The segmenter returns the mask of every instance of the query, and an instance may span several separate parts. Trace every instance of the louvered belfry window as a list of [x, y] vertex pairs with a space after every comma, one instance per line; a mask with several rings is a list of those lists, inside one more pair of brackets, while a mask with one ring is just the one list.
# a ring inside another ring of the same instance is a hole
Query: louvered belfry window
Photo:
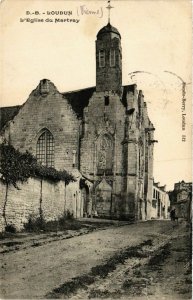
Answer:
[[37, 161], [48, 167], [54, 167], [54, 139], [52, 134], [47, 129], [43, 131], [39, 138], [37, 142], [36, 153]]
[[100, 50], [99, 53], [99, 67], [105, 67], [105, 50]]
[[114, 67], [115, 65], [115, 51], [116, 50], [112, 49], [110, 51], [110, 67]]

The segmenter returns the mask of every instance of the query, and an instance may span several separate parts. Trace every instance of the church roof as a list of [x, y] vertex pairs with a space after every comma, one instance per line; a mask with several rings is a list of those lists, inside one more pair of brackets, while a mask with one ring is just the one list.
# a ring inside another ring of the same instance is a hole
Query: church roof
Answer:
[[[78, 118], [82, 119], [83, 117], [83, 112], [84, 108], [88, 106], [89, 100], [93, 94], [96, 90], [96, 87], [88, 87], [90, 88], [81, 89], [79, 90], [66, 92], [62, 93], [63, 96], [68, 102], [71, 106], [73, 110], [76, 114]], [[4, 107], [0, 108], [0, 130], [4, 127], [7, 122], [13, 120], [13, 119], [17, 114], [22, 106], [23, 105], [19, 105], [15, 106], [9, 107]], [[124, 107], [128, 106], [127, 105], [127, 101], [126, 99], [127, 95], [127, 92], [134, 92], [135, 86], [135, 84], [131, 85], [129, 85], [123, 86], [123, 91], [122, 98], [120, 99]]]
[[[89, 100], [94, 92], [96, 91], [96, 87], [89, 87], [91, 88], [87, 88], [75, 91], [68, 92], [62, 93], [63, 95], [67, 100], [76, 114], [78, 118], [83, 118], [83, 109], [88, 106], [89, 102]], [[135, 93], [134, 92], [136, 85], [134, 84], [130, 85], [123, 86], [123, 91], [122, 98], [120, 99], [124, 107], [127, 107], [127, 93], [131, 91], [131, 92]]]
[[12, 120], [19, 111], [19, 110], [21, 106], [22, 105], [16, 105], [18, 106], [4, 107], [0, 108], [0, 131], [8, 121]]
[[67, 100], [76, 114], [78, 118], [82, 118], [83, 116], [83, 110], [87, 105], [88, 107], [89, 100], [96, 89], [95, 87], [89, 87], [91, 88], [87, 88], [79, 90], [62, 93], [63, 95]]
[[121, 36], [118, 30], [109, 23], [100, 30], [99, 31], [97, 35], [97, 38], [101, 35], [108, 33], [115, 33], [119, 35], [121, 39]]

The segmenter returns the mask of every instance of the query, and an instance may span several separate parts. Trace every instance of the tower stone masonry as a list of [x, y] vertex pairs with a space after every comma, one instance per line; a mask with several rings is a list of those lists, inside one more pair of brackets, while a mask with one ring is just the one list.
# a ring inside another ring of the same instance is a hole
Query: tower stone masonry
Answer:
[[96, 92], [114, 91], [120, 93], [122, 85], [122, 57], [121, 40], [121, 36], [117, 29], [109, 23], [99, 31], [97, 35], [96, 46]]

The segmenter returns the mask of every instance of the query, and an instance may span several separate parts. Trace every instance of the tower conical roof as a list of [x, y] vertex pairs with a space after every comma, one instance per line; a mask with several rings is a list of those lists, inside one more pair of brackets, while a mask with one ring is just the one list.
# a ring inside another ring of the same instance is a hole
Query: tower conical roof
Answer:
[[118, 35], [119, 35], [120, 39], [121, 37], [121, 36], [118, 30], [109, 23], [101, 29], [99, 31], [97, 35], [97, 38], [102, 35], [108, 33], [114, 33]]

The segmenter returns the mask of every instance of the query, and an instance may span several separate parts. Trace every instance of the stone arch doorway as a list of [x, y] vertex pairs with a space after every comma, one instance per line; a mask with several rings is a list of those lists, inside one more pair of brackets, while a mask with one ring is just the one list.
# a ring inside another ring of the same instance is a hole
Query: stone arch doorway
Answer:
[[95, 208], [96, 211], [98, 216], [105, 217], [109, 217], [111, 216], [112, 206], [112, 189], [111, 185], [107, 182], [105, 178], [103, 178], [101, 182], [97, 185], [95, 192], [96, 195]]
[[89, 189], [87, 185], [84, 185], [84, 186], [80, 188], [81, 195], [80, 208], [80, 217], [88, 217], [90, 216], [89, 207]]

